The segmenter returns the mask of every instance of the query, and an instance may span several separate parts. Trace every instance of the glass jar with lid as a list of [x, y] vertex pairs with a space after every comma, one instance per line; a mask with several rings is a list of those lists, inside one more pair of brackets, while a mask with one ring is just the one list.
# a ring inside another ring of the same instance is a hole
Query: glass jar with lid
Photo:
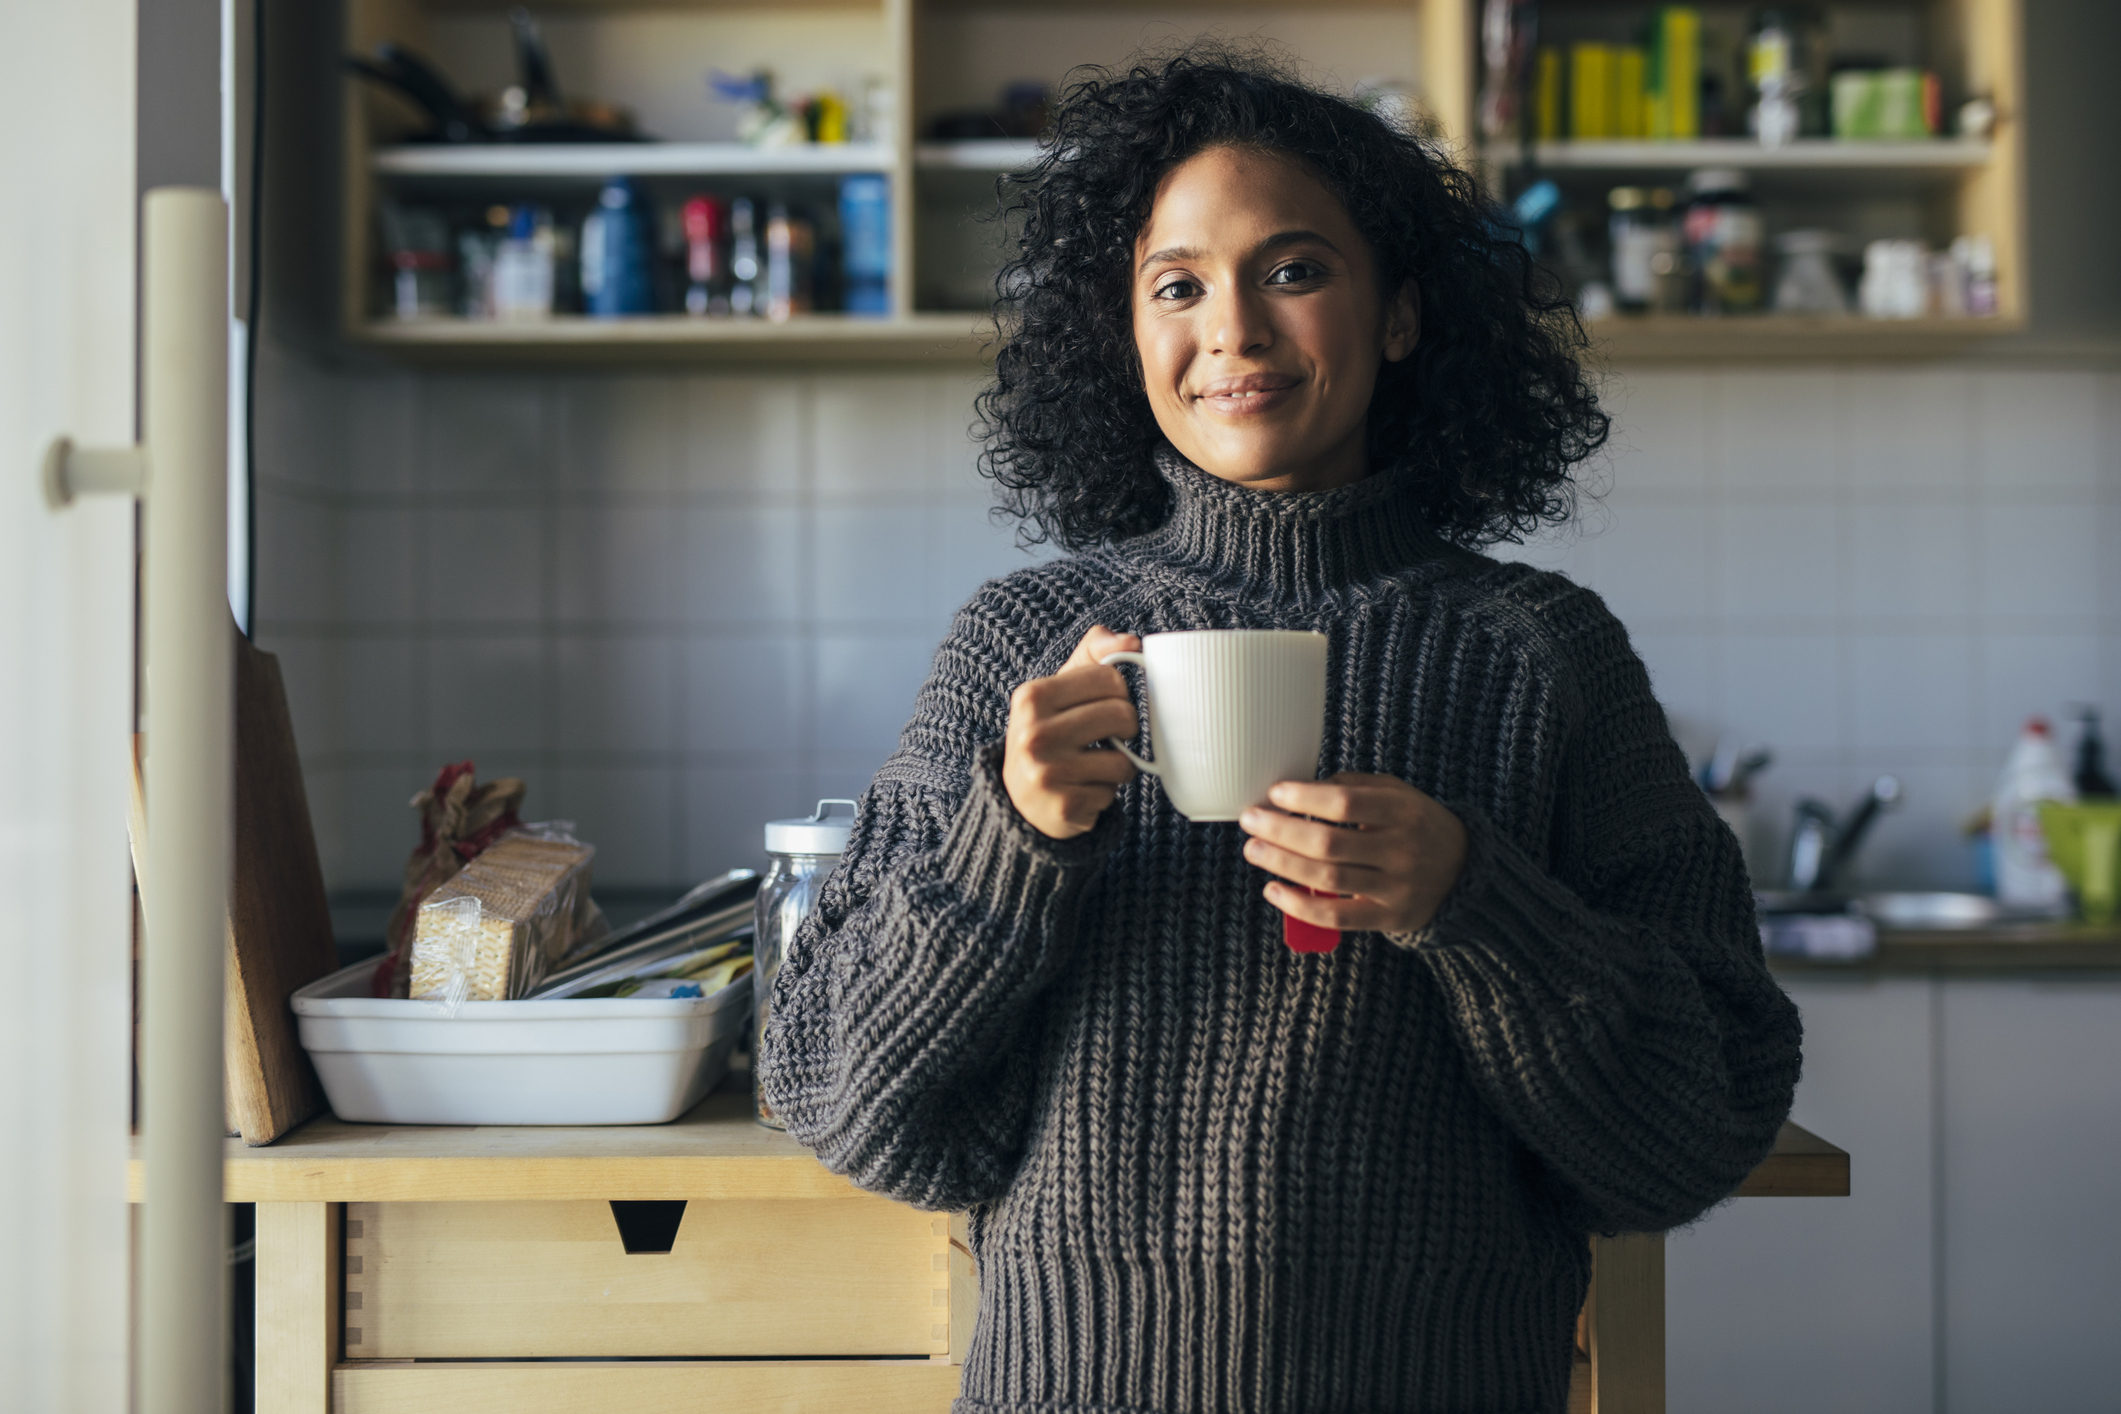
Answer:
[[1841, 245], [1841, 237], [1829, 230], [1807, 229], [1785, 232], [1774, 243], [1784, 259], [1773, 295], [1773, 310], [1778, 314], [1838, 316], [1849, 313], [1848, 295], [1832, 262]]
[[1611, 189], [1608, 197], [1613, 289], [1618, 307], [1632, 313], [1669, 310], [1676, 302], [1667, 293], [1679, 271], [1680, 232], [1673, 213], [1674, 199], [1670, 189], [1624, 186]]
[[841, 799], [819, 800], [812, 816], [771, 821], [765, 825], [764, 842], [771, 864], [756, 897], [753, 1063], [754, 1114], [761, 1124], [783, 1130], [787, 1124], [773, 1113], [759, 1085], [774, 980], [795, 931], [816, 906], [822, 886], [844, 852], [854, 819], [855, 801]]

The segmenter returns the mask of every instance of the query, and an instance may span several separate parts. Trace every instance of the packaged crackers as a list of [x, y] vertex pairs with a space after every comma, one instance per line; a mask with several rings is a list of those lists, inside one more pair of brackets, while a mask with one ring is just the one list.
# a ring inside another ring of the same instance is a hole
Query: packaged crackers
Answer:
[[555, 968], [593, 943], [607, 930], [590, 897], [590, 865], [595, 849], [563, 835], [518, 832], [505, 835], [431, 893], [418, 909], [412, 946], [410, 997], [458, 1004], [468, 1000], [510, 1000], [525, 995]]

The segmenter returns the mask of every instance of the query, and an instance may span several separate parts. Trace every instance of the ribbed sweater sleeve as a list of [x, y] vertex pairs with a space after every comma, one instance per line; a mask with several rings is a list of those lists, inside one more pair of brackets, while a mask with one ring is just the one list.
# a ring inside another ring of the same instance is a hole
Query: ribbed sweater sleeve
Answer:
[[1000, 780], [1000, 737], [1012, 674], [975, 605], [961, 615], [916, 706], [899, 751], [862, 799], [854, 831], [817, 910], [798, 930], [776, 980], [761, 1066], [763, 1092], [795, 1137], [861, 1186], [926, 1208], [957, 1209], [997, 1197], [1014, 1173], [1034, 1092], [1035, 1000], [1069, 957], [1081, 894], [1098, 873], [1119, 823], [1111, 811], [1096, 830], [1069, 841], [1050, 840], [1019, 817]]
[[1552, 849], [1545, 863], [1477, 808], [1461, 809], [1470, 847], [1463, 874], [1418, 948], [1446, 988], [1458, 1037], [1477, 1087], [1518, 1138], [1544, 1162], [1573, 1221], [1587, 1230], [1652, 1232], [1687, 1222], [1729, 1195], [1767, 1153], [1790, 1106], [1799, 1067], [1800, 1023], [1765, 967], [1738, 844], [1695, 787], [1623, 630], [1591, 595], [1571, 605], [1582, 621], [1568, 644], [1581, 714], [1562, 756]]

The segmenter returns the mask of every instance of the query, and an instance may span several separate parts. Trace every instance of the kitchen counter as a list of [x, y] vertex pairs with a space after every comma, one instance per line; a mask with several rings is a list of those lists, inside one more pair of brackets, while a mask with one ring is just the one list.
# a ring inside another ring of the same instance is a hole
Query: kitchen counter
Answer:
[[[265, 1202], [739, 1199], [857, 1199], [870, 1196], [823, 1167], [809, 1151], [784, 1134], [754, 1122], [748, 1087], [717, 1090], [676, 1121], [661, 1125], [588, 1127], [415, 1126], [348, 1123], [327, 1115], [308, 1121], [270, 1146], [251, 1148], [238, 1139], [227, 1140], [224, 1195], [229, 1202]], [[131, 1196], [137, 1201], [142, 1177], [137, 1157], [132, 1165]]]
[[[593, 1128], [389, 1126], [314, 1119], [267, 1148], [227, 1141], [224, 1187], [228, 1201], [257, 1203], [258, 1410], [266, 1414], [542, 1414], [589, 1407], [770, 1409], [803, 1414], [858, 1407], [884, 1414], [940, 1414], [952, 1402], [977, 1307], [977, 1283], [960, 1216], [925, 1213], [859, 1191], [786, 1136], [755, 1124], [747, 1088], [717, 1092], [671, 1125]], [[1592, 1290], [1584, 1312], [1571, 1406], [1650, 1410], [1664, 1407], [1664, 1235], [1594, 1236]], [[1850, 1193], [1849, 1154], [1798, 1126], [1784, 1124], [1773, 1152], [1736, 1191], [1742, 1197], [1842, 1196]], [[674, 1234], [636, 1250], [614, 1203], [664, 1210]], [[136, 1201], [145, 1180], [136, 1150], [128, 1182]]]
[[1779, 956], [1769, 959], [1774, 970], [1807, 973], [1911, 973], [1990, 974], [2031, 971], [2121, 970], [2121, 926], [2054, 923], [1975, 928], [1921, 930], [1881, 929], [1876, 955], [1856, 961]]
[[[752, 1120], [749, 1093], [724, 1089], [667, 1125], [577, 1128], [400, 1126], [347, 1123], [328, 1116], [311, 1120], [270, 1146], [251, 1148], [238, 1139], [227, 1140], [224, 1195], [229, 1202], [301, 1202], [858, 1199], [872, 1197], [822, 1166], [807, 1148]], [[1737, 1196], [1841, 1196], [1850, 1191], [1847, 1153], [1794, 1124], [1785, 1124], [1770, 1155], [1737, 1191]], [[136, 1152], [129, 1174], [130, 1198], [140, 1199], [144, 1173]]]

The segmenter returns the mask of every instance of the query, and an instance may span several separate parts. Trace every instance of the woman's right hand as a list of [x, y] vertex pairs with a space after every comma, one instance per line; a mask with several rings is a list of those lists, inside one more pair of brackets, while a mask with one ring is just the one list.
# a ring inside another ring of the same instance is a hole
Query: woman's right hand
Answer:
[[1058, 673], [1022, 684], [1011, 695], [1002, 778], [1013, 805], [1026, 821], [1049, 838], [1068, 839], [1087, 832], [1137, 770], [1121, 752], [1089, 749], [1104, 738], [1132, 739], [1137, 733], [1137, 713], [1119, 670], [1099, 663], [1106, 654], [1142, 649], [1138, 636], [1093, 626]]

